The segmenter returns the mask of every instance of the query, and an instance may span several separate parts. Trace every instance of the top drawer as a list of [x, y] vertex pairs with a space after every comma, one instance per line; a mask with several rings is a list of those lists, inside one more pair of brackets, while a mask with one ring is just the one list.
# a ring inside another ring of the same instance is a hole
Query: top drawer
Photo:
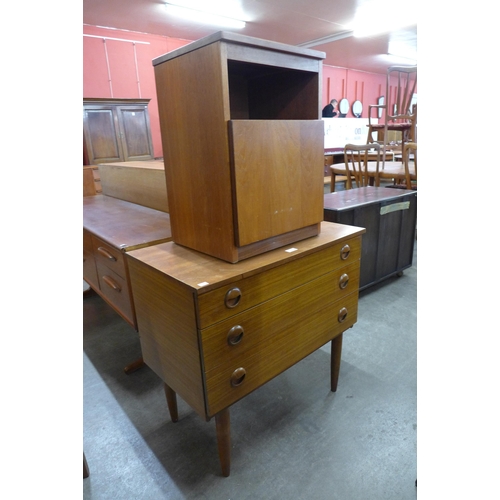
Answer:
[[198, 328], [202, 329], [215, 323], [304, 284], [327, 273], [354, 262], [360, 260], [361, 236], [329, 247], [299, 259], [258, 274], [237, 281], [232, 284], [219, 288], [198, 296], [199, 318]]
[[126, 276], [124, 256], [120, 250], [110, 245], [99, 238], [93, 235], [92, 238], [93, 250], [96, 261], [96, 263], [104, 265], [113, 271], [125, 280]]

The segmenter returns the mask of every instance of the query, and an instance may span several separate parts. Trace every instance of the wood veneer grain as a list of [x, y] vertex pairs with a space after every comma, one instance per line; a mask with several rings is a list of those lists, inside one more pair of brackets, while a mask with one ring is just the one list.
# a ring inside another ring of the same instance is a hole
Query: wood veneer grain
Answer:
[[137, 320], [143, 356], [146, 363], [171, 389], [177, 393], [198, 413], [205, 418], [206, 413], [202, 371], [195, 314], [193, 293], [179, 286], [167, 276], [134, 259], [129, 259], [129, 271], [133, 289], [133, 296], [137, 314]]

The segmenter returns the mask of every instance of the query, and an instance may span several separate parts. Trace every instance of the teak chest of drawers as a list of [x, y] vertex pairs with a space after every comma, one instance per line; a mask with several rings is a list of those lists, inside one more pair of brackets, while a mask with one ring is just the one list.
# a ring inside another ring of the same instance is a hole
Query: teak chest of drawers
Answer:
[[171, 240], [169, 214], [105, 195], [83, 197], [83, 278], [112, 308], [137, 330], [136, 315], [131, 293], [127, 262], [124, 255], [128, 251]]
[[170, 242], [128, 252], [127, 258], [137, 316], [143, 359], [164, 382], [171, 418], [177, 420], [176, 393], [180, 396], [200, 415], [208, 421], [215, 415], [219, 453], [223, 474], [227, 476], [230, 470], [230, 446], [229, 407], [234, 403], [330, 341], [332, 345], [331, 389], [336, 391], [340, 361], [342, 333], [356, 323], [358, 296], [362, 228], [322, 222], [320, 235], [245, 260], [236, 264], [228, 263]]

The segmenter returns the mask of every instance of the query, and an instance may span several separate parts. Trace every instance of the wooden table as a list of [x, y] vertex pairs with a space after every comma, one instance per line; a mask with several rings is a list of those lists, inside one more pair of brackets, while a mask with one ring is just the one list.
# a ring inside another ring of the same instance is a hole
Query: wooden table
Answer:
[[171, 240], [170, 219], [167, 213], [104, 195], [83, 197], [83, 237], [84, 249], [83, 276], [86, 282], [120, 315], [137, 330], [137, 321], [130, 288], [130, 281], [127, 264], [124, 254], [129, 251]]
[[328, 221], [357, 226], [366, 227], [366, 232], [363, 236], [363, 241], [361, 258], [360, 289], [364, 289], [394, 275], [401, 274], [404, 270], [412, 266], [415, 237], [417, 212], [417, 191], [403, 190], [381, 187], [362, 187], [360, 188], [324, 194], [324, 219]]
[[320, 235], [232, 264], [181, 246], [171, 242], [127, 252], [127, 257], [144, 360], [164, 382], [171, 419], [177, 421], [177, 394], [207, 421], [215, 416], [219, 454], [223, 475], [229, 476], [231, 448], [229, 406], [262, 385], [328, 342], [332, 341], [331, 390], [335, 391], [337, 387], [343, 333], [357, 321], [357, 310], [362, 228], [322, 222]]

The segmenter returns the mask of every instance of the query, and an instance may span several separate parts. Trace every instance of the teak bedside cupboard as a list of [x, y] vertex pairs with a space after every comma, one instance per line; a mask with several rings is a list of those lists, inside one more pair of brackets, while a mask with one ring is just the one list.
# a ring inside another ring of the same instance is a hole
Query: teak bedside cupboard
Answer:
[[173, 242], [233, 263], [252, 256], [317, 234], [323, 217], [322, 195], [323, 189], [324, 123], [320, 118], [321, 72], [324, 53], [312, 50], [225, 32], [219, 32], [161, 56], [153, 61], [155, 75]]

